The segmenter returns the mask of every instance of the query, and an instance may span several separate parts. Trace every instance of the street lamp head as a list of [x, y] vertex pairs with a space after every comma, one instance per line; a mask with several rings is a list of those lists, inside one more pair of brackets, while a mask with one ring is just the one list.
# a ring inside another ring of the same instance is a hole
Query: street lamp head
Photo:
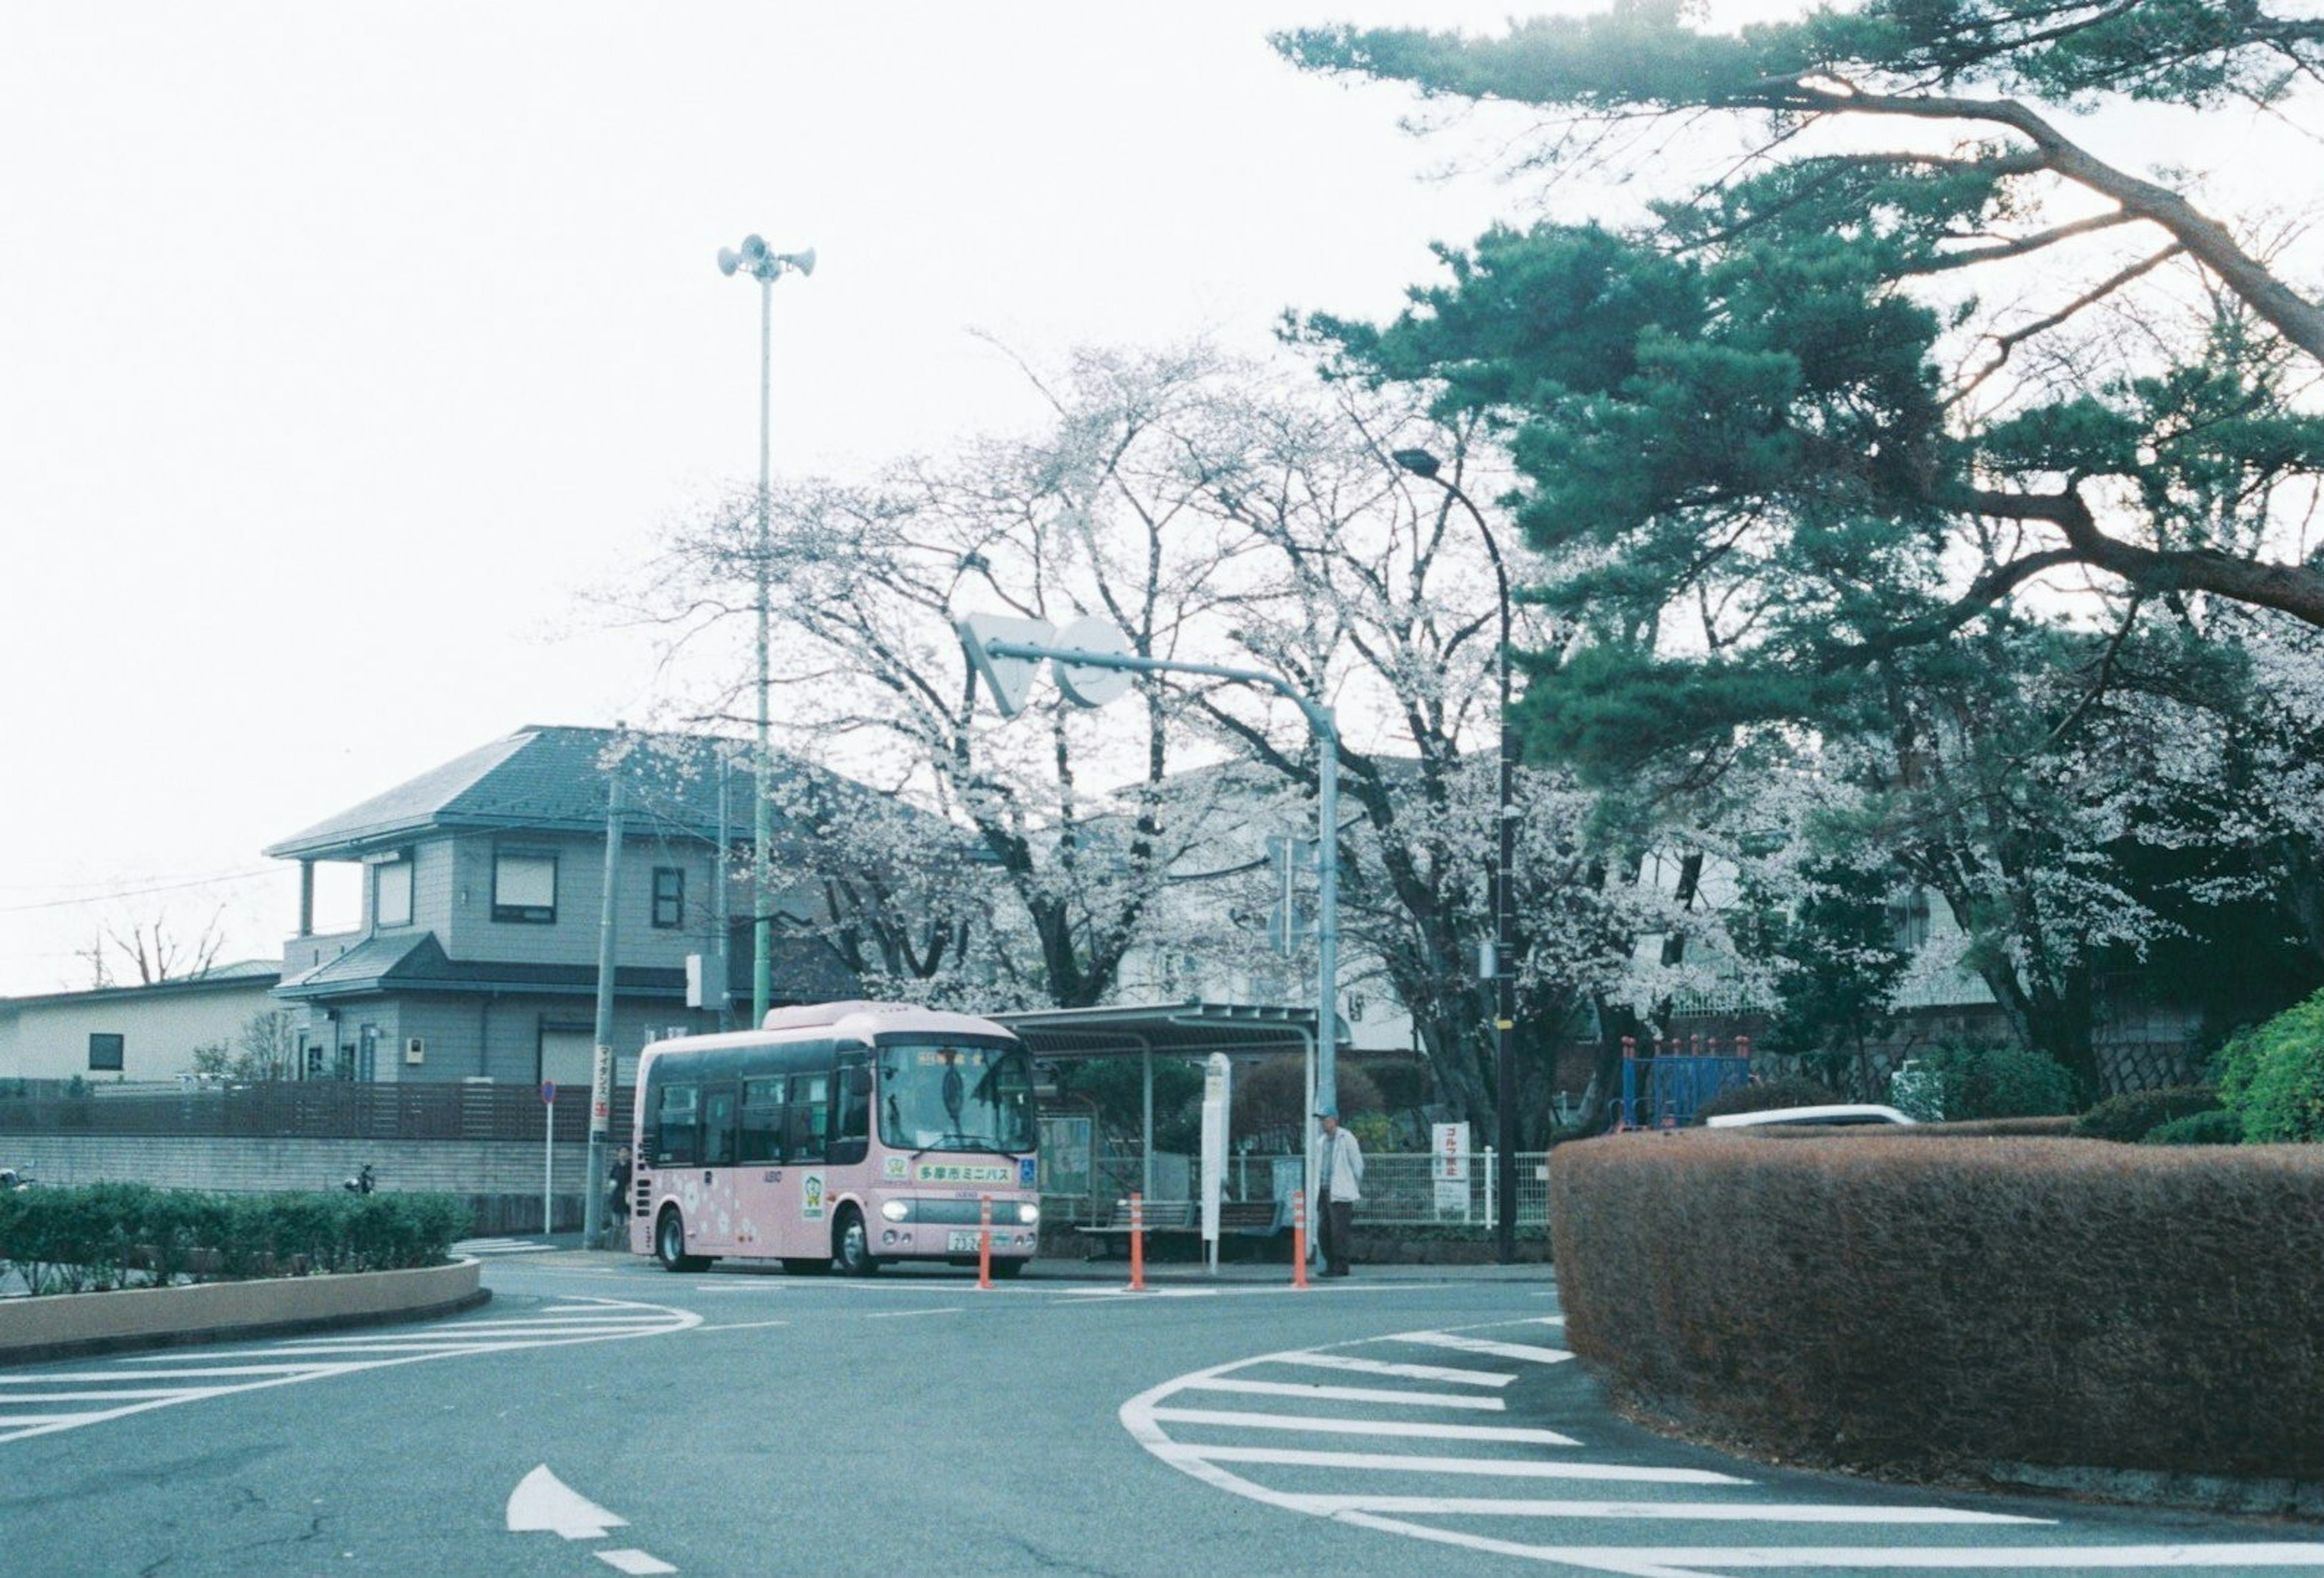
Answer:
[[1441, 470], [1441, 461], [1428, 450], [1417, 448], [1402, 449], [1392, 452], [1391, 457], [1399, 467], [1425, 479], [1434, 480]]

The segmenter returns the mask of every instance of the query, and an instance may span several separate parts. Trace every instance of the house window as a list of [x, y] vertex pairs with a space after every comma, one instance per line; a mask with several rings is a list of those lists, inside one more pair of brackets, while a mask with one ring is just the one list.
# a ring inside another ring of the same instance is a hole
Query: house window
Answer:
[[655, 867], [652, 878], [652, 908], [651, 925], [656, 928], [668, 929], [683, 927], [684, 922], [684, 870], [677, 867]]
[[556, 918], [557, 857], [553, 854], [510, 850], [495, 851], [492, 916], [493, 920], [554, 925]]
[[124, 1035], [118, 1033], [91, 1033], [88, 1038], [88, 1068], [92, 1071], [121, 1072], [124, 1066]]
[[381, 927], [406, 927], [412, 923], [413, 887], [413, 862], [401, 853], [393, 860], [374, 865], [374, 924]]

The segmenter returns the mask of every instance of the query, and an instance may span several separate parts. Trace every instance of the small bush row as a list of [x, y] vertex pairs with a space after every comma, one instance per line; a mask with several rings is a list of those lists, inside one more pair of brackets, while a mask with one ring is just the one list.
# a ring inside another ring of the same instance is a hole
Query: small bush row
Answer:
[[0, 1271], [14, 1270], [32, 1295], [105, 1290], [200, 1280], [395, 1269], [446, 1263], [450, 1244], [467, 1232], [471, 1207], [455, 1196], [423, 1194], [360, 1195], [321, 1192], [261, 1195], [161, 1189], [141, 1184], [108, 1183], [76, 1187], [43, 1187], [0, 1195]]
[[2204, 1084], [2129, 1092], [2111, 1097], [2082, 1114], [2073, 1126], [2074, 1136], [2125, 1143], [2141, 1142], [2155, 1128], [2196, 1114], [2224, 1110], [2217, 1089]]
[[1616, 1137], [1567, 1145], [1552, 1153], [1553, 1237], [1569, 1343], [1633, 1402], [1794, 1460], [1922, 1473], [1998, 1461], [2190, 1472], [2324, 1478], [2324, 1147], [2274, 1145], [2203, 1149], [1889, 1130], [1777, 1142], [1774, 1131]]

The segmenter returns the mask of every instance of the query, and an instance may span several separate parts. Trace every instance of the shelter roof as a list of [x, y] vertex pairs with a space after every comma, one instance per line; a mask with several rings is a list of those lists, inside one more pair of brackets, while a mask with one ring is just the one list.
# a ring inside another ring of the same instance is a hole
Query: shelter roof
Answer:
[[1139, 1056], [1149, 1051], [1161, 1056], [1205, 1057], [1217, 1051], [1232, 1056], [1260, 1056], [1305, 1052], [1313, 1041], [1317, 1017], [1315, 1009], [1192, 1001], [1176, 1003], [1030, 1010], [987, 1016], [1016, 1032], [1037, 1057], [1091, 1058]]

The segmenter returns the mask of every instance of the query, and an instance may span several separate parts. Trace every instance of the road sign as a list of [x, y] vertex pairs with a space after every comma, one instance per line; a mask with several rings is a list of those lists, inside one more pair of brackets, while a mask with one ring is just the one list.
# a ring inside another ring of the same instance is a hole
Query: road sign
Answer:
[[[1099, 708], [1120, 697], [1130, 687], [1131, 674], [1121, 669], [1070, 663], [1061, 658], [1051, 660], [1052, 677], [1067, 698], [1084, 708]], [[1113, 656], [1130, 656], [1130, 646], [1125, 634], [1108, 619], [1086, 616], [1065, 626], [1054, 643], [1063, 649]]]
[[554, 1082], [544, 1082], [540, 1088], [541, 1098], [545, 1104], [553, 1104], [557, 1092], [557, 1087]]
[[1047, 621], [973, 613], [959, 619], [955, 625], [970, 663], [991, 692], [996, 707], [1004, 717], [1012, 717], [1023, 708], [1038, 669], [1036, 659], [995, 657], [987, 649], [995, 641], [1036, 645], [1047, 645], [1055, 629]]

